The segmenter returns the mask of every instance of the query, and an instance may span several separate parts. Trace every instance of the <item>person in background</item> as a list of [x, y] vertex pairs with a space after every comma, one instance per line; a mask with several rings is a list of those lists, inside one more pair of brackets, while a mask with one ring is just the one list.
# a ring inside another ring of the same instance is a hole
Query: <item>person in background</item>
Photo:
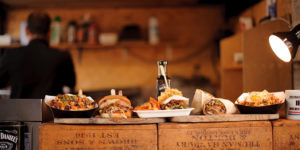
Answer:
[[0, 58], [0, 89], [11, 85], [11, 98], [44, 98], [46, 94], [49, 95], [63, 94], [63, 87], [66, 86], [73, 89], [75, 85], [75, 74], [72, 59], [70, 55], [67, 51], [62, 51], [55, 49], [49, 47], [49, 31], [51, 20], [47, 13], [41, 11], [37, 11], [30, 14], [27, 21], [28, 27], [27, 25], [26, 33], [30, 41], [27, 46], [8, 50], [7, 49], [2, 58]]

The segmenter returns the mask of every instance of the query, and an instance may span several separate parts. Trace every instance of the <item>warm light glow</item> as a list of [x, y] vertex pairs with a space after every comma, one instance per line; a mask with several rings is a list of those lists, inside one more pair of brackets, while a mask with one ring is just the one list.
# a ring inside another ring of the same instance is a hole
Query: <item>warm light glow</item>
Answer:
[[273, 51], [276, 55], [278, 57], [283, 61], [286, 62], [290, 62], [291, 58], [291, 54], [288, 47], [287, 46], [280, 38], [274, 35], [271, 35], [269, 38], [269, 43]]

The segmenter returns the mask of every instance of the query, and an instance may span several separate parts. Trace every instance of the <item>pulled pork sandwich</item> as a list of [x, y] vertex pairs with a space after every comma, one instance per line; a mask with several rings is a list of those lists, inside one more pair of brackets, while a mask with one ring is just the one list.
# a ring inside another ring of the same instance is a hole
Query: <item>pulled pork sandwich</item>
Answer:
[[227, 114], [232, 114], [236, 112], [236, 109], [234, 104], [229, 100], [218, 98], [213, 98], [204, 104], [203, 109], [203, 113], [206, 115], [210, 115]]
[[189, 99], [185, 97], [184, 98], [180, 90], [174, 89], [166, 89], [164, 93], [163, 91], [160, 96], [158, 98], [158, 102], [160, 103], [161, 107], [162, 110], [179, 109], [185, 109], [189, 102]]
[[104, 118], [130, 118], [132, 115], [132, 108], [131, 103], [129, 99], [122, 95], [122, 90], [121, 92], [120, 90], [118, 95], [115, 95], [115, 93], [114, 89], [112, 89], [111, 94], [112, 95], [106, 96], [103, 98], [98, 102], [99, 106], [99, 112], [101, 117]]

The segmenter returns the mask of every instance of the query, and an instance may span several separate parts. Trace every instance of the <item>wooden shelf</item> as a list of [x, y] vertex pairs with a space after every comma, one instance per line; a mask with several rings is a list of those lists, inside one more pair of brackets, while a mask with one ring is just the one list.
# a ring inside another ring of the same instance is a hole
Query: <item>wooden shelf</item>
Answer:
[[228, 70], [242, 70], [243, 69], [243, 65], [241, 64], [234, 64], [229, 66], [225, 66], [224, 65], [223, 70], [227, 71]]
[[155, 48], [166, 47], [167, 45], [168, 44], [163, 44], [151, 45], [144, 41], [132, 41], [128, 42], [120, 42], [115, 45], [107, 45], [95, 44], [81, 43], [71, 44], [67, 43], [57, 44], [59, 45], [51, 44], [52, 48], [53, 47], [64, 49], [75, 49], [79, 48], [88, 49], [102, 49], [119, 48], [133, 47], [142, 48], [146, 48], [150, 47]]
[[[145, 41], [127, 41], [125, 42], [120, 42], [115, 45], [109, 45], [109, 46], [98, 44], [79, 43], [68, 43], [54, 44], [50, 44], [50, 46], [54, 48], [65, 49], [80, 49], [78, 48], [87, 49], [104, 49], [121, 48], [160, 48], [165, 48], [169, 45], [176, 48], [181, 47], [186, 47], [177, 45], [173, 46], [172, 44], [164, 43], [160, 43], [156, 45], [151, 45], [149, 44]], [[22, 46], [18, 43], [13, 43], [15, 44], [7, 45], [0, 45], [0, 48], [16, 48]]]
[[18, 0], [3, 0], [3, 3], [13, 8], [134, 8], [139, 7], [143, 8], [156, 7], [171, 7], [188, 6], [192, 7], [199, 5], [199, 2], [196, 0], [171, 0], [173, 1], [165, 0], [130, 0], [126, 1], [122, 0], [116, 0], [112, 1], [102, 0], [99, 1], [95, 0], [83, 0], [85, 1], [77, 0], [43, 0], [42, 4], [39, 0], [31, 0], [24, 2], [26, 1]]
[[16, 43], [8, 45], [0, 45], [0, 48], [16, 48], [22, 46], [20, 44]]

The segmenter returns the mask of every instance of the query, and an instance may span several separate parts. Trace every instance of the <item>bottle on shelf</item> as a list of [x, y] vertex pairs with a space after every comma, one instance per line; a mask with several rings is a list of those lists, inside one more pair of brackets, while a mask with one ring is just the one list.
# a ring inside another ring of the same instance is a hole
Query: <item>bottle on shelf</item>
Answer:
[[78, 28], [77, 35], [77, 41], [80, 43], [86, 43], [88, 40], [88, 29], [90, 25], [90, 14], [85, 14], [81, 20], [81, 22]]
[[91, 23], [88, 29], [88, 43], [91, 44], [97, 44], [97, 36], [98, 32], [97, 29], [97, 25], [95, 23]]
[[159, 42], [159, 27], [158, 20], [156, 16], [152, 16], [149, 18], [148, 27], [148, 36], [149, 44], [154, 45], [158, 44]]
[[277, 16], [276, 4], [276, 0], [268, 0], [266, 1], [267, 5], [267, 12], [269, 18], [270, 16], [270, 19], [275, 19]]
[[58, 16], [57, 15], [54, 19], [54, 21], [51, 26], [51, 38], [50, 43], [53, 44], [59, 44], [61, 42], [62, 36], [62, 26], [60, 20], [61, 22], [61, 18]]
[[75, 21], [73, 20], [68, 23], [67, 32], [67, 42], [70, 43], [75, 43], [76, 41], [76, 27], [77, 25]]
[[157, 97], [160, 96], [161, 92], [164, 92], [167, 87], [165, 83], [165, 81], [163, 75], [161, 71], [160, 66], [163, 66], [165, 74], [167, 79], [168, 87], [170, 87], [171, 83], [171, 81], [169, 77], [167, 75], [167, 64], [168, 62], [164, 60], [160, 61], [157, 62], [158, 66], [158, 76], [156, 81]]
[[29, 41], [28, 37], [26, 36], [26, 32], [27, 22], [26, 21], [22, 21], [20, 25], [20, 44], [23, 45], [28, 45]]

